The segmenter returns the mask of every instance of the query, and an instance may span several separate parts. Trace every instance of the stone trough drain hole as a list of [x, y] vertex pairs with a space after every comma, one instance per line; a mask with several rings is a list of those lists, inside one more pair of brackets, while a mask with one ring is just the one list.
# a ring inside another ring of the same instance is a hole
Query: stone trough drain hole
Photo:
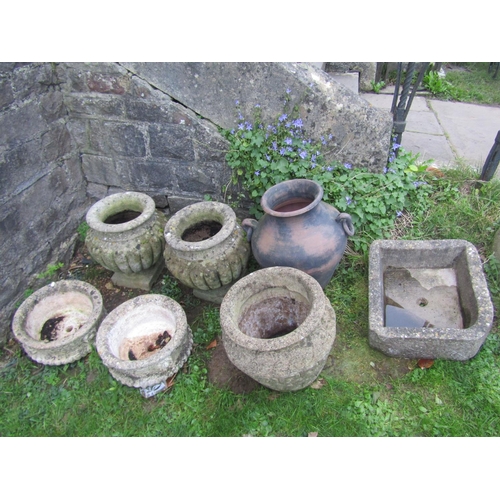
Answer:
[[428, 300], [424, 298], [419, 298], [417, 301], [417, 302], [420, 307], [424, 307], [428, 305]]
[[136, 211], [130, 210], [125, 210], [110, 216], [104, 221], [107, 224], [116, 225], [125, 223], [135, 219], [141, 215], [141, 213]]
[[191, 226], [184, 231], [181, 237], [182, 240], [189, 242], [200, 242], [208, 239], [216, 235], [222, 228], [222, 224], [216, 221], [202, 221]]

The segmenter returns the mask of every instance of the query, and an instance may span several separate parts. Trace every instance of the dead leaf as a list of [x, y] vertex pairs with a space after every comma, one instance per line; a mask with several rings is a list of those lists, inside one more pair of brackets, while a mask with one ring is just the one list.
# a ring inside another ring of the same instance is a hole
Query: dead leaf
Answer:
[[318, 437], [318, 432], [309, 432], [308, 435], [308, 437]]
[[323, 378], [319, 378], [313, 383], [309, 386], [313, 389], [321, 389], [326, 383], [326, 382]]
[[434, 361], [433, 359], [419, 359], [417, 365], [422, 369], [427, 369], [431, 367], [433, 365]]
[[174, 380], [176, 376], [177, 373], [175, 373], [175, 374], [168, 378], [166, 382], [166, 387], [167, 389], [171, 388], [174, 384], [175, 383]]
[[207, 345], [206, 350], [209, 350], [215, 348], [217, 345], [217, 341], [215, 338], [211, 343]]

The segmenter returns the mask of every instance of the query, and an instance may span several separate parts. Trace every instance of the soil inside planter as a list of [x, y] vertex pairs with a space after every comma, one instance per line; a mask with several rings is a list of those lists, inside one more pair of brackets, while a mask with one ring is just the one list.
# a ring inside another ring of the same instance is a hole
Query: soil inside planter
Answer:
[[190, 242], [198, 242], [203, 241], [212, 237], [216, 235], [222, 228], [222, 224], [216, 221], [202, 221], [198, 223], [191, 226], [185, 230], [181, 237], [182, 240]]
[[57, 317], [51, 318], [45, 322], [41, 330], [40, 339], [48, 342], [56, 340], [60, 331], [60, 324], [63, 320], [65, 316], [59, 316]]
[[267, 298], [252, 305], [245, 310], [239, 322], [239, 327], [242, 332], [251, 337], [266, 339], [271, 339], [283, 336], [293, 331], [303, 322], [310, 310], [309, 306], [305, 303], [292, 297], [284, 296], [280, 297]]
[[106, 224], [110, 224], [114, 225], [121, 224], [128, 222], [135, 219], [141, 215], [141, 213], [136, 211], [130, 210], [126, 210], [110, 216], [104, 221]]
[[125, 338], [120, 347], [120, 358], [123, 359], [132, 361], [145, 359], [153, 355], [165, 347], [172, 337], [168, 331], [163, 331], [149, 334], [141, 337], [131, 338], [133, 339]]

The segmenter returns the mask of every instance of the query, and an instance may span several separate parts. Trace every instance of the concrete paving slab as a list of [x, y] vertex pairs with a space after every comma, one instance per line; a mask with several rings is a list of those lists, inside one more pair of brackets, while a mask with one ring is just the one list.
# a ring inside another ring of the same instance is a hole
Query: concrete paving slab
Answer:
[[430, 108], [435, 112], [456, 156], [467, 160], [471, 165], [481, 169], [494, 143], [497, 134], [500, 129], [500, 108], [495, 107], [435, 100], [429, 100]]
[[[493, 145], [497, 134], [500, 129], [500, 107], [489, 106], [443, 101], [431, 99], [429, 95], [417, 95], [414, 99], [408, 115], [406, 129], [403, 134], [402, 145], [406, 150], [419, 153], [422, 160], [433, 159], [438, 166], [454, 166], [461, 160], [476, 168], [480, 172]], [[372, 105], [380, 109], [385, 109], [390, 113], [393, 96], [393, 88], [385, 88], [380, 94], [368, 93], [360, 95]], [[498, 169], [495, 177], [500, 177], [500, 173]]]
[[433, 160], [433, 164], [442, 167], [450, 167], [455, 161], [455, 156], [444, 135], [423, 134], [418, 132], [405, 131], [403, 134], [402, 142], [402, 146], [405, 150], [420, 154], [419, 160], [424, 161], [429, 160]]

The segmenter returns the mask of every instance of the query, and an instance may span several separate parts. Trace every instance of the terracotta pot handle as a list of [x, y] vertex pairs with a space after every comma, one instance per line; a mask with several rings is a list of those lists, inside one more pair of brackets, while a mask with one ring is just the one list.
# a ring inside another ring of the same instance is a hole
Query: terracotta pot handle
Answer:
[[247, 236], [247, 241], [250, 242], [251, 240], [253, 231], [256, 227], [258, 223], [258, 221], [254, 219], [250, 219], [248, 218], [243, 220], [241, 225], [246, 232]]
[[336, 217], [336, 222], [342, 222], [342, 225], [344, 230], [348, 236], [353, 236], [355, 232], [355, 230], [350, 215], [346, 213], [341, 213]]

